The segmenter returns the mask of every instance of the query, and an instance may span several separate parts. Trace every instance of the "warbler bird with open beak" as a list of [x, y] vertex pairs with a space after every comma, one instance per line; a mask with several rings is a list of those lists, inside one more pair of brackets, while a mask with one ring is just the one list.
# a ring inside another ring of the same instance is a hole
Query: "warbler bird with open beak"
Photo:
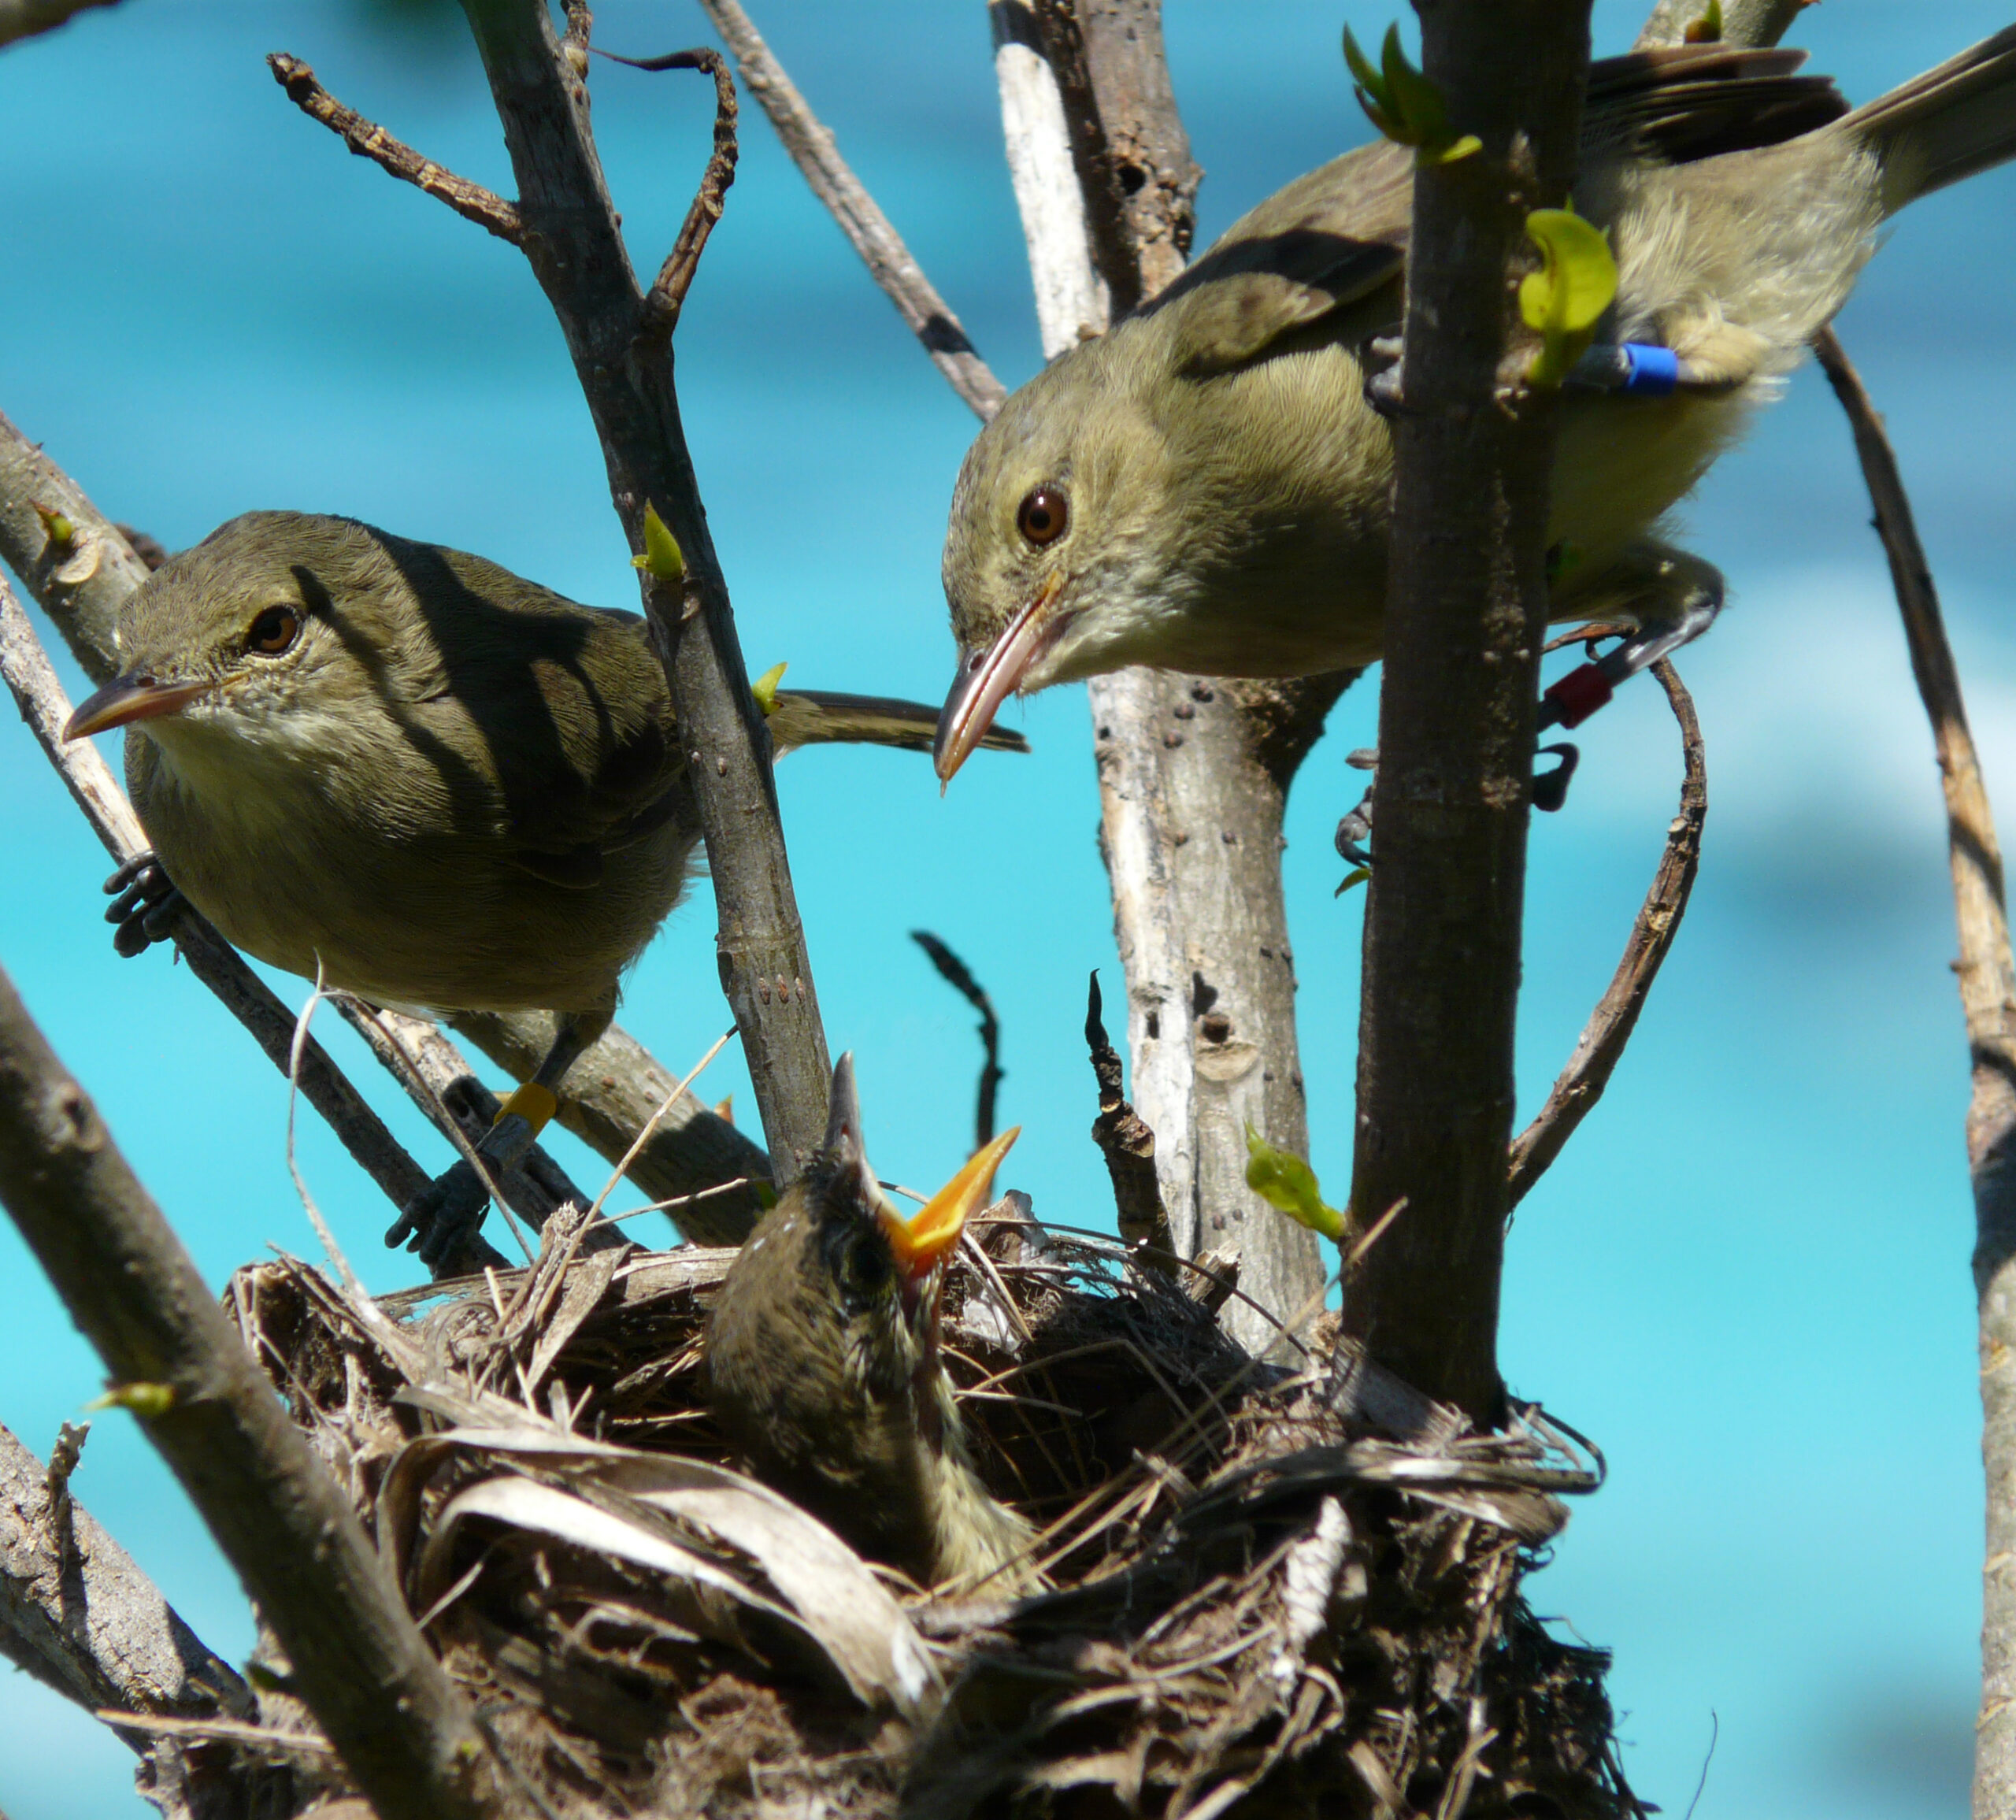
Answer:
[[992, 1498], [978, 1474], [938, 1348], [943, 1269], [970, 1214], [985, 1203], [996, 1168], [1019, 1132], [1013, 1129], [985, 1146], [915, 1215], [906, 1220], [881, 1190], [865, 1153], [851, 1055], [843, 1055], [834, 1069], [827, 1140], [810, 1167], [761, 1221], [732, 1266], [709, 1321], [706, 1355], [712, 1411], [756, 1475], [803, 1505], [867, 1556], [902, 1569], [925, 1586], [958, 1582], [997, 1596], [1036, 1589], [1030, 1526]]
[[[113, 912], [123, 953], [169, 932], [169, 894], [178, 891], [237, 946], [268, 963], [381, 1003], [435, 1010], [556, 1011], [562, 1016], [552, 1050], [484, 1147], [492, 1162], [514, 1162], [553, 1111], [565, 1070], [612, 1019], [621, 978], [685, 891], [701, 829], [665, 673], [639, 616], [580, 606], [475, 555], [406, 539], [346, 518], [265, 510], [237, 517], [153, 573], [123, 608], [118, 636], [125, 672], [78, 706], [65, 730], [70, 739], [124, 727], [128, 787], [158, 863], [139, 869]], [[769, 724], [777, 747], [839, 739], [924, 747], [936, 715], [927, 706], [874, 698], [776, 693]], [[479, 1219], [487, 1196], [473, 1169], [458, 1164], [404, 1220], [433, 1264]]]
[[[1251, 210], [1167, 289], [1097, 339], [1068, 349], [1008, 399], [967, 453], [953, 496], [942, 569], [959, 665], [939, 724], [936, 766], [943, 780], [958, 771], [1007, 698], [1137, 664], [1235, 677], [1306, 675], [1369, 664], [1381, 654], [1393, 467], [1390, 413], [1406, 410], [1403, 376], [1380, 368], [1402, 325], [1415, 153], [1384, 139], [1309, 172]], [[1721, 606], [1722, 580], [1710, 566], [1658, 540], [1658, 523], [1744, 429], [1846, 298], [1884, 222], [1910, 201], [2016, 156], [2016, 29], [2007, 30], [1852, 113], [1829, 80], [1796, 75], [1803, 52], [1695, 45], [1643, 52], [1592, 65], [1573, 209], [1606, 233], [1619, 272], [1615, 299], [1568, 379], [1553, 476], [1554, 617], [1692, 625]]]

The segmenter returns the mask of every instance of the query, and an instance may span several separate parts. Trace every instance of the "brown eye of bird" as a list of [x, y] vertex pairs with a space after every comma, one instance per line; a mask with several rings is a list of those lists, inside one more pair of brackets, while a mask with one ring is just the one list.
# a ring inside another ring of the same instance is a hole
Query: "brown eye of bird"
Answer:
[[1063, 534], [1068, 525], [1069, 512], [1067, 497], [1061, 487], [1046, 484], [1035, 487], [1025, 497], [1017, 511], [1017, 528], [1026, 542], [1038, 547], [1051, 544]]
[[245, 639], [247, 651], [274, 656], [287, 651], [298, 638], [302, 626], [299, 615], [291, 607], [276, 606], [263, 610], [253, 621]]

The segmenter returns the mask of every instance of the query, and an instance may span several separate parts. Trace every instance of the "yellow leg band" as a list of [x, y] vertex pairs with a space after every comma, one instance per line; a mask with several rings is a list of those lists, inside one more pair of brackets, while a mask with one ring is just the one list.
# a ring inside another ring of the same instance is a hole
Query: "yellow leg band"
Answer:
[[536, 1082], [528, 1082], [518, 1087], [501, 1105], [496, 1122], [513, 1114], [525, 1119], [536, 1136], [558, 1112], [558, 1099], [550, 1090]]

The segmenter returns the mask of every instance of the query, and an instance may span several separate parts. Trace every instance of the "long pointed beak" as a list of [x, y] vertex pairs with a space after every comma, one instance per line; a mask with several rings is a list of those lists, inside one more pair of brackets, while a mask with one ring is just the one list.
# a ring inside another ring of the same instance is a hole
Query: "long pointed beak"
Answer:
[[173, 714], [212, 688], [207, 681], [171, 680], [165, 682], [145, 673], [117, 678], [98, 690], [76, 708], [64, 727], [63, 737], [69, 741], [149, 719]]
[[1049, 610], [1064, 582], [1062, 573], [1053, 574], [990, 648], [962, 651], [957, 675], [939, 715], [933, 748], [934, 765], [942, 786], [946, 785], [985, 737], [1001, 705], [1019, 688], [1028, 671], [1062, 630], [1062, 621], [1052, 617]]
[[955, 1246], [968, 1218], [986, 1203], [997, 1168], [1019, 1135], [1020, 1126], [999, 1135], [983, 1147], [914, 1216], [906, 1221], [884, 1202], [878, 1217], [900, 1268], [913, 1282], [926, 1276]]

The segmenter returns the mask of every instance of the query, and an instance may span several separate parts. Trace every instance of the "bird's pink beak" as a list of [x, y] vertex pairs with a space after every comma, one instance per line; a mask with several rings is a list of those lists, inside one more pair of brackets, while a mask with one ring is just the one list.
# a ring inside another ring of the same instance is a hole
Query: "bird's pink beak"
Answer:
[[1065, 579], [1060, 571], [1047, 577], [1033, 598], [990, 647], [962, 651], [958, 669], [939, 718], [933, 749], [934, 766], [943, 787], [986, 736], [1001, 706], [1021, 685], [1030, 669], [1059, 637], [1069, 617], [1054, 615], [1049, 611]]
[[906, 1221], [884, 1202], [880, 1213], [880, 1224], [900, 1269], [913, 1283], [927, 1276], [954, 1247], [969, 1218], [986, 1203], [997, 1168], [1020, 1134], [1017, 1126], [997, 1136], [976, 1152], [917, 1213]]
[[63, 738], [72, 740], [149, 719], [173, 714], [212, 688], [209, 681], [160, 680], [146, 673], [119, 677], [95, 691], [73, 710], [64, 728]]

